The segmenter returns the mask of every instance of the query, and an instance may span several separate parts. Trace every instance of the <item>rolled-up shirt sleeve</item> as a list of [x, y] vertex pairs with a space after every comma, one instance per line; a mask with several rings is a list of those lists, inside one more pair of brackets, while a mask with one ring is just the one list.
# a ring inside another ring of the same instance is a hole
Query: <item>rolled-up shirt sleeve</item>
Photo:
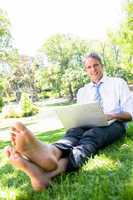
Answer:
[[128, 84], [127, 86], [126, 80], [125, 82], [122, 78], [121, 80], [120, 87], [120, 99], [121, 111], [124, 112], [128, 112], [131, 116], [133, 121], [133, 94], [129, 89]]

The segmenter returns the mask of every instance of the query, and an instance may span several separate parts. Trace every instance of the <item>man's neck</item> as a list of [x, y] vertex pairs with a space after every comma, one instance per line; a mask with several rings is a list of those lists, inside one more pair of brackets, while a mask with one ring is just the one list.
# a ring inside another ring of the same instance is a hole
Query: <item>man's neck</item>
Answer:
[[98, 84], [103, 77], [103, 73], [102, 76], [99, 78], [95, 80], [91, 80], [94, 84]]

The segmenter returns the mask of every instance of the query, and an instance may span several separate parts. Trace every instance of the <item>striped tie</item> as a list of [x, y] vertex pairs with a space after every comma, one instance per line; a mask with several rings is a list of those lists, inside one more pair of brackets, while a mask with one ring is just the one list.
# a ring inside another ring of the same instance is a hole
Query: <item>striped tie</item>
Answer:
[[95, 100], [98, 104], [99, 103], [100, 106], [102, 106], [102, 101], [100, 93], [100, 89], [101, 83], [99, 84], [94, 86], [95, 88]]

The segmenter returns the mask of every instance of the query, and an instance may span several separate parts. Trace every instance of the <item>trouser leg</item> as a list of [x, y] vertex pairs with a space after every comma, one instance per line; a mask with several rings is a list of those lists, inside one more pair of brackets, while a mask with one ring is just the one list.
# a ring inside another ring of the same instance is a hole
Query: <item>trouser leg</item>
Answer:
[[111, 125], [106, 127], [102, 127], [92, 128], [88, 130], [86, 130], [79, 141], [77, 146], [74, 146], [70, 153], [68, 158], [69, 160], [68, 167], [68, 171], [71, 171], [77, 169], [84, 164], [84, 163], [88, 158], [96, 153], [101, 148], [113, 143], [115, 141], [119, 139], [125, 135], [125, 128], [121, 122], [116, 122]]
[[59, 141], [53, 144], [53, 145], [60, 149], [61, 151], [62, 149], [63, 155], [64, 156], [68, 155], [71, 151], [72, 151], [73, 147], [78, 145], [80, 139], [81, 139], [84, 132], [84, 129], [79, 127], [77, 128], [72, 128], [68, 130], [62, 139], [58, 140]]

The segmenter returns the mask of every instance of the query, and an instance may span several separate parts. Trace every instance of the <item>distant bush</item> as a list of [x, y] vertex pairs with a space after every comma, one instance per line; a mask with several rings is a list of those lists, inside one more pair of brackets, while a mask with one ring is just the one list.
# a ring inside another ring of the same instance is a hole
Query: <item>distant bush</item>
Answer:
[[24, 117], [31, 116], [35, 114], [39, 111], [38, 107], [34, 105], [29, 97], [30, 96], [26, 93], [22, 93], [20, 103], [22, 111], [22, 116]]
[[3, 107], [2, 112], [3, 116], [6, 118], [17, 118], [31, 116], [35, 114], [39, 111], [38, 107], [34, 105], [29, 97], [30, 96], [26, 93], [23, 93], [21, 96], [20, 104], [8, 104]]
[[128, 70], [124, 69], [120, 67], [115, 68], [111, 67], [110, 66], [107, 70], [106, 68], [106, 72], [108, 76], [111, 76], [123, 78], [124, 80], [128, 82], [132, 82], [133, 80], [133, 74]]

